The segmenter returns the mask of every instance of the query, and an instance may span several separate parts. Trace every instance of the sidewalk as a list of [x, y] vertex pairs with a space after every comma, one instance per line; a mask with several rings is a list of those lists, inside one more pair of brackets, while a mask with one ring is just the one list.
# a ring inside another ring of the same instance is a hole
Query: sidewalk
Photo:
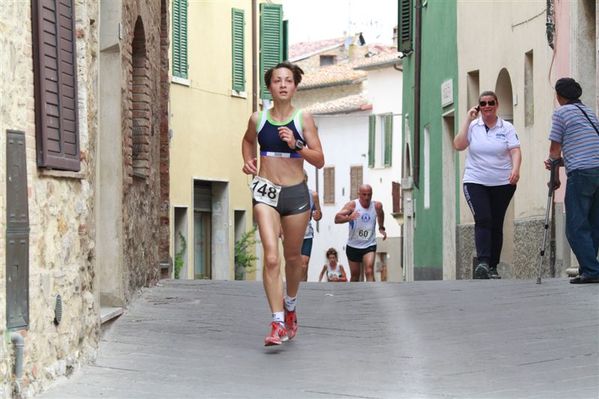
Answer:
[[103, 337], [96, 364], [85, 367], [70, 378], [59, 381], [35, 399], [238, 398], [407, 398], [532, 398], [586, 398], [599, 398], [599, 284], [573, 286], [565, 279], [552, 279], [538, 285], [532, 280], [441, 281], [408, 283], [307, 283], [301, 287], [298, 307], [299, 333], [294, 340], [279, 347], [262, 347], [270, 317], [261, 282], [163, 281], [159, 287], [147, 289]]

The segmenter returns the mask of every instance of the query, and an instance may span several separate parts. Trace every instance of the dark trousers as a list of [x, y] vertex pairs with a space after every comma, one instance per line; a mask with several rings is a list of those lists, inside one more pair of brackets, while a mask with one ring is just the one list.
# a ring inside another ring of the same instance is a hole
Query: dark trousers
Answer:
[[599, 277], [599, 261], [597, 257], [599, 250], [599, 168], [582, 170], [575, 170], [568, 173], [565, 199], [566, 213], [566, 235], [573, 251], [579, 263], [579, 275], [586, 277]]
[[475, 222], [475, 243], [479, 262], [487, 262], [491, 268], [496, 268], [499, 262], [503, 243], [503, 224], [506, 211], [516, 189], [516, 185], [488, 186], [472, 183], [464, 183], [463, 189], [465, 197], [473, 214]]

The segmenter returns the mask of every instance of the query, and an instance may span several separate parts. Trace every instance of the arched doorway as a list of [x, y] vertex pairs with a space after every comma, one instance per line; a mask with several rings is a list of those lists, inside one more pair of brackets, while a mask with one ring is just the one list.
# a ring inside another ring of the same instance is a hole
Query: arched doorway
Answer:
[[[508, 270], [499, 270], [500, 274], [508, 276], [514, 276], [513, 266], [514, 256], [514, 239], [515, 205], [516, 197], [514, 196], [507, 210], [505, 217], [503, 230], [504, 234], [503, 246], [500, 261], [506, 265], [499, 265], [499, 269], [503, 266], [508, 267]], [[498, 115], [508, 122], [513, 123], [514, 113], [513, 109], [514, 105], [511, 78], [509, 73], [506, 68], [502, 68], [499, 73], [496, 83], [495, 92], [497, 94], [499, 106]]]

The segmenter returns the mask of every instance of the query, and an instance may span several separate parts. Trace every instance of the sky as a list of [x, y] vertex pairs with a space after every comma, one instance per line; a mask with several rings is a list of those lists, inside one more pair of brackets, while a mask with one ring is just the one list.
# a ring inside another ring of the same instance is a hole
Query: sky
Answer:
[[397, 24], [397, 0], [282, 0], [284, 15], [284, 19], [289, 19], [289, 36], [290, 44], [305, 41], [312, 41], [340, 37], [347, 33], [357, 33], [362, 32], [367, 43], [392, 44], [393, 27]]

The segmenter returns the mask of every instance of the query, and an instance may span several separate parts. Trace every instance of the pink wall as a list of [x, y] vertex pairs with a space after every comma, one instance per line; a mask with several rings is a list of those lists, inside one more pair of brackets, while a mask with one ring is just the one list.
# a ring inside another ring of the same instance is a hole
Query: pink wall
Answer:
[[570, 76], [571, 71], [570, 58], [570, 43], [571, 39], [570, 34], [570, 0], [555, 0], [554, 7], [554, 15], [555, 31], [554, 42], [555, 46], [554, 51], [554, 62], [552, 68], [551, 79], [552, 87], [556, 80], [562, 77]]
[[[571, 38], [570, 31], [570, 0], [555, 0], [554, 5], [554, 21], [555, 25], [554, 44], [554, 58], [551, 70], [551, 86], [553, 87], [558, 78], [570, 76], [571, 72], [570, 57], [570, 42]], [[556, 190], [554, 200], [556, 202], [564, 202], [566, 177], [564, 168], [560, 168], [560, 179], [562, 183], [560, 189]], [[556, 109], [559, 105], [554, 99], [554, 105]]]

